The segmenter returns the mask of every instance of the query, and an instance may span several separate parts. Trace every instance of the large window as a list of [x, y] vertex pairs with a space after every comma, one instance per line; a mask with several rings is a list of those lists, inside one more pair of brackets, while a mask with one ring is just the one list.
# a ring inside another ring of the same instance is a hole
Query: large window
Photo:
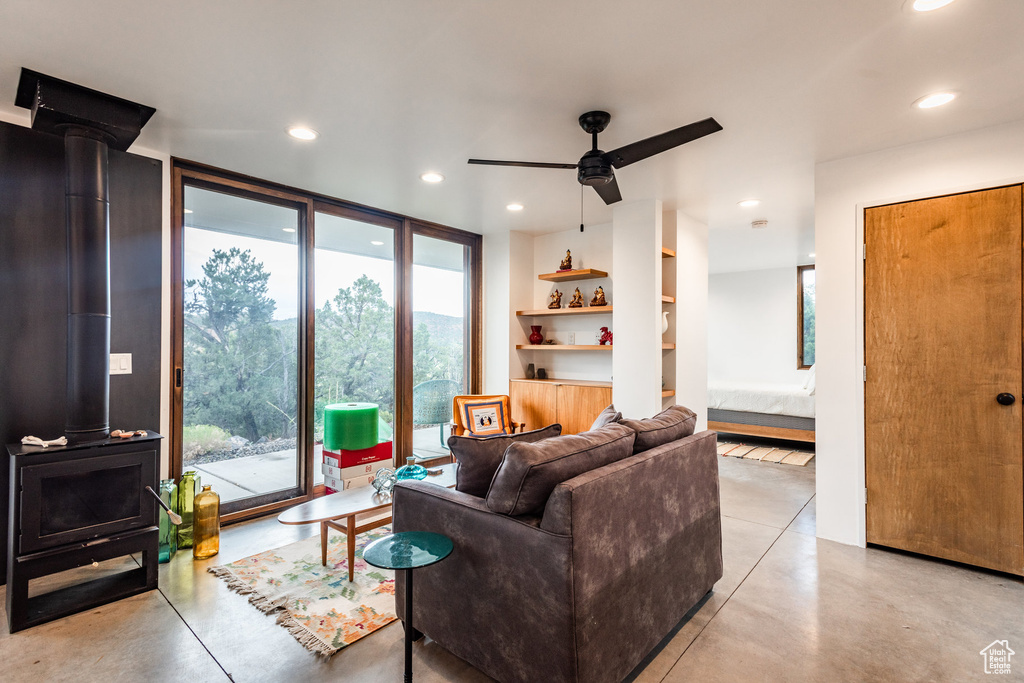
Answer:
[[450, 395], [480, 391], [480, 236], [175, 160], [174, 171], [172, 271], [173, 275], [171, 472], [176, 478], [185, 469], [193, 469], [221, 495], [223, 520], [232, 521], [297, 503], [321, 491], [325, 405], [367, 401], [378, 405], [381, 440], [392, 440], [397, 463], [414, 453], [428, 457], [445, 452], [441, 444], [450, 414]]
[[813, 265], [797, 267], [798, 281], [798, 368], [803, 369], [810, 368], [815, 362], [815, 270]]
[[297, 357], [299, 288], [297, 231], [299, 212], [295, 209], [195, 187], [184, 187], [183, 270], [182, 444], [182, 468], [197, 470], [203, 484], [212, 484], [225, 505], [283, 491], [299, 490]]

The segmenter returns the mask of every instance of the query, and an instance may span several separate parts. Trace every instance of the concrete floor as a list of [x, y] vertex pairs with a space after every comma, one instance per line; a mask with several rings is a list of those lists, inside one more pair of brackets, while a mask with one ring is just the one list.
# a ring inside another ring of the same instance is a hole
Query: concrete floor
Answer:
[[[1017, 579], [887, 551], [846, 546], [814, 538], [814, 466], [796, 467], [723, 457], [720, 461], [725, 574], [710, 597], [674, 630], [628, 679], [638, 681], [964, 681], [985, 678], [980, 650], [996, 639], [1006, 639], [1019, 654], [1008, 680], [1024, 679], [1024, 585]], [[162, 568], [159, 590], [12, 635], [0, 625], [0, 680], [81, 681], [303, 681], [399, 681], [403, 673], [402, 628], [396, 623], [348, 647], [329, 660], [320, 660], [205, 569], [317, 533], [314, 527], [285, 527], [271, 518], [228, 527], [223, 531], [220, 556], [196, 563], [184, 552]], [[484, 675], [426, 639], [414, 647], [416, 681], [488, 681]]]

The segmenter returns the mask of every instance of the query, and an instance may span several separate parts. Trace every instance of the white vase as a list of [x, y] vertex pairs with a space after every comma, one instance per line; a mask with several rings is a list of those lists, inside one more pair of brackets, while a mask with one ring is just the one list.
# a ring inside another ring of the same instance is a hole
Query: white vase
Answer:
[[665, 310], [662, 315], [663, 315], [662, 322], [662, 335], [667, 331], [669, 326], [668, 317], [669, 313]]

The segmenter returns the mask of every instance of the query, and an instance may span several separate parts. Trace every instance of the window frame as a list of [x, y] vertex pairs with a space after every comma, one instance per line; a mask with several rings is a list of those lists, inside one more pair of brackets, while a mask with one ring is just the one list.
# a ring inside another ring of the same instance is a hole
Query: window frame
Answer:
[[[805, 363], [804, 356], [804, 298], [803, 293], [804, 289], [803, 282], [804, 272], [807, 270], [815, 271], [815, 264], [797, 266], [797, 369], [809, 369], [813, 365]], [[816, 289], [816, 279], [815, 281], [815, 291]]]
[[182, 473], [182, 436], [183, 392], [177, 381], [183, 366], [184, 322], [180, 313], [183, 307], [184, 217], [184, 187], [188, 185], [298, 209], [299, 291], [298, 389], [300, 485], [295, 489], [250, 499], [252, 505], [242, 510], [227, 510], [220, 519], [224, 524], [264, 515], [324, 495], [324, 485], [314, 485], [314, 413], [315, 305], [314, 292], [315, 214], [320, 212], [392, 228], [395, 232], [395, 462], [403, 462], [412, 451], [413, 334], [412, 317], [412, 288], [413, 234], [420, 234], [466, 246], [465, 312], [467, 317], [467, 376], [470, 393], [482, 392], [482, 236], [475, 233], [267, 181], [172, 156], [171, 229], [171, 325], [170, 384], [169, 475], [177, 481]]

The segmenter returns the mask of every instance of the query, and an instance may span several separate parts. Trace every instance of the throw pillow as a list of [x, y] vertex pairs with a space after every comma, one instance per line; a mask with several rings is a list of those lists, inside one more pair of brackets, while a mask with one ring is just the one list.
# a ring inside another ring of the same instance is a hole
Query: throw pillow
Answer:
[[671, 407], [651, 418], [638, 420], [622, 419], [619, 424], [628, 426], [636, 432], [636, 439], [633, 449], [633, 453], [639, 453], [661, 445], [694, 434], [696, 415], [693, 411], [683, 406], [676, 405]]
[[484, 399], [471, 399], [457, 400], [462, 420], [468, 432], [476, 436], [488, 436], [512, 433], [509, 416], [505, 401], [501, 398], [489, 397]]
[[590, 427], [590, 431], [598, 429], [608, 424], [619, 422], [622, 418], [622, 413], [615, 410], [614, 404], [611, 404], [600, 413]]
[[633, 430], [619, 424], [610, 424], [600, 429], [575, 435], [563, 436], [534, 443], [512, 443], [507, 449], [486, 495], [486, 505], [492, 511], [508, 515], [541, 514], [553, 489], [564, 481], [632, 455], [634, 436]]
[[816, 380], [815, 365], [812, 365], [809, 369], [807, 378], [804, 385], [804, 389], [808, 391], [811, 396], [815, 395], [816, 384]]
[[563, 427], [559, 424], [553, 424], [543, 428], [513, 435], [500, 435], [480, 438], [476, 437], [450, 436], [447, 442], [448, 446], [458, 465], [456, 473], [456, 490], [482, 498], [486, 496], [490, 484], [508, 446], [515, 442], [535, 442], [560, 435]]

